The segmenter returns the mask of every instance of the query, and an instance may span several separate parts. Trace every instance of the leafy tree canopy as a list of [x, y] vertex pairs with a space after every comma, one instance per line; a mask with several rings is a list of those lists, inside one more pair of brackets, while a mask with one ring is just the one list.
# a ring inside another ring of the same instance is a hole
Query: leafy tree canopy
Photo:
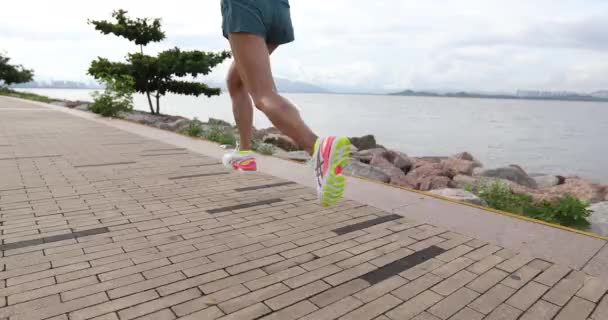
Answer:
[[111, 34], [128, 39], [138, 45], [145, 46], [151, 42], [159, 42], [165, 39], [165, 34], [161, 29], [161, 19], [138, 18], [132, 19], [126, 16], [128, 12], [124, 10], [117, 10], [112, 13], [112, 16], [115, 20], [115, 22], [104, 20], [89, 20], [89, 23], [95, 26], [95, 29], [106, 35]]
[[10, 58], [4, 54], [0, 53], [0, 86], [9, 86], [13, 84], [22, 83], [32, 81], [33, 77], [33, 70], [26, 69], [21, 65], [14, 65], [10, 64]]

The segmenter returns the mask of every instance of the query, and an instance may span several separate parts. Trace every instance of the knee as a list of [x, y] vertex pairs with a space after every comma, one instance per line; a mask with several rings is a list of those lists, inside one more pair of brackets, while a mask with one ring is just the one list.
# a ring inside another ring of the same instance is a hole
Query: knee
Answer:
[[226, 84], [229, 92], [232, 95], [239, 93], [244, 90], [244, 84], [237, 73], [235, 72], [230, 72], [226, 80]]
[[252, 98], [255, 106], [259, 111], [265, 112], [269, 111], [273, 108], [281, 107], [276, 103], [277, 99], [277, 94], [274, 92], [264, 92], [262, 93], [256, 93], [252, 94]]

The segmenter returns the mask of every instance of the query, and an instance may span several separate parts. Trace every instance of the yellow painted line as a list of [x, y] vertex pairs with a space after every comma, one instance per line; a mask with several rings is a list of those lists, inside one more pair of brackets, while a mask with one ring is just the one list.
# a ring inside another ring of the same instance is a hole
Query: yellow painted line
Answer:
[[438, 199], [479, 209], [485, 211], [522, 220], [547, 226], [591, 237], [603, 240], [608, 241], [608, 236], [604, 236], [556, 224], [508, 212], [478, 205], [445, 197], [435, 194], [427, 192], [404, 187], [381, 182], [379, 181], [363, 177], [348, 175], [350, 177], [374, 183], [415, 193]]

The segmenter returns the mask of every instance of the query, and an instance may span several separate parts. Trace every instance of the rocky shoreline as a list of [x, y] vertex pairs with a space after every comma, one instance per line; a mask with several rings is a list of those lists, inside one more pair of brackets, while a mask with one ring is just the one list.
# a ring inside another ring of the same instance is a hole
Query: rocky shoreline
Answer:
[[[350, 137], [354, 147], [350, 162], [344, 169], [345, 173], [401, 187], [428, 192], [449, 198], [484, 206], [484, 201], [468, 190], [473, 187], [489, 183], [501, 182], [508, 186], [512, 192], [530, 195], [534, 201], [540, 202], [544, 200], [551, 201], [569, 194], [590, 204], [590, 208], [593, 212], [589, 219], [591, 226], [591, 231], [597, 234], [608, 236], [608, 185], [597, 183], [583, 177], [564, 175], [553, 175], [538, 173], [527, 173], [522, 167], [517, 165], [495, 168], [487, 168], [471, 154], [467, 152], [441, 157], [411, 156], [399, 151], [389, 149], [377, 143], [373, 134], [361, 137]], [[290, 139], [274, 128], [258, 130], [254, 128], [254, 145], [266, 147], [264, 153], [286, 159], [304, 162], [309, 160], [309, 156]], [[175, 132], [182, 132], [194, 121], [180, 116], [162, 115], [153, 115], [139, 110], [122, 115], [123, 119]], [[215, 128], [238, 136], [236, 128], [229, 123], [221, 120], [211, 119], [205, 123], [200, 123], [203, 130]], [[51, 104], [88, 111], [89, 102], [56, 100]]]

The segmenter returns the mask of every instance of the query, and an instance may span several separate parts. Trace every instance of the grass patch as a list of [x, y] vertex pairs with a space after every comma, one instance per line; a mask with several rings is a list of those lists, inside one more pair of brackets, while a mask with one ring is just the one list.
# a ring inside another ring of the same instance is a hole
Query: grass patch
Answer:
[[0, 88], [0, 95], [13, 97], [25, 99], [35, 101], [47, 103], [53, 102], [51, 101], [53, 100], [48, 97], [31, 93], [17, 91], [5, 88]]
[[588, 218], [592, 212], [589, 208], [589, 203], [584, 202], [575, 197], [567, 195], [551, 201], [544, 200], [536, 203], [530, 195], [513, 192], [507, 184], [502, 182], [482, 183], [477, 186], [467, 188], [467, 190], [476, 194], [492, 208], [533, 218], [551, 223], [583, 230], [587, 230], [590, 225]]
[[222, 126], [218, 125], [212, 125], [207, 129], [202, 132], [202, 137], [210, 141], [218, 143], [222, 145], [228, 145], [235, 146], [237, 141], [235, 136], [234, 131], [231, 127]]

